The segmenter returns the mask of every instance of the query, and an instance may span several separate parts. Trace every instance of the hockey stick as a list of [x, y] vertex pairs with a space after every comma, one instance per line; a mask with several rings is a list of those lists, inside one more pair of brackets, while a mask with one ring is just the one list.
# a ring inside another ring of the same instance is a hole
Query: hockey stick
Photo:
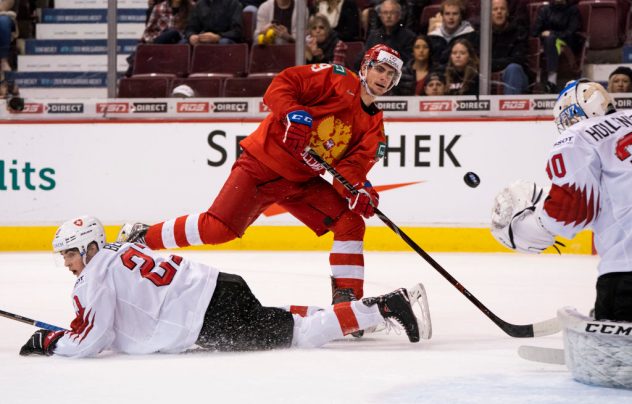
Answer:
[[48, 330], [55, 331], [63, 331], [66, 329], [28, 318], [15, 314], [0, 310], [0, 316], [2, 316], [14, 320]]
[[[524, 338], [548, 335], [558, 333], [561, 329], [558, 319], [554, 318], [533, 324], [517, 325], [506, 322], [492, 312], [428, 254], [405, 233], [385, 215], [377, 208], [375, 208], [375, 213], [378, 218], [403, 240], [416, 252], [465, 296], [469, 300], [509, 336], [519, 338]], [[315, 151], [308, 147], [304, 150], [319, 163], [327, 171], [347, 189], [352, 195], [356, 195], [359, 191], [350, 183], [333, 167], [329, 164]]]
[[545, 347], [529, 346], [523, 345], [518, 348], [518, 355], [522, 358], [527, 360], [532, 361], [543, 363], [565, 365], [565, 358], [564, 349], [550, 348]]

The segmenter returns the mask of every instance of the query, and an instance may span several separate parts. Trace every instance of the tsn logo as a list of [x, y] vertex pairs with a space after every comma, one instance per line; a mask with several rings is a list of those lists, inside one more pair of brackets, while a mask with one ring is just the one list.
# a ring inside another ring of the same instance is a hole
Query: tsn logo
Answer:
[[420, 101], [419, 107], [420, 111], [425, 112], [433, 112], [452, 111], [452, 101]]
[[504, 111], [524, 111], [529, 110], [529, 100], [500, 100], [499, 110]]
[[23, 110], [22, 110], [17, 113], [26, 114], [40, 114], [44, 112], [44, 105], [39, 103], [25, 103], [24, 106]]
[[209, 113], [209, 104], [206, 102], [177, 102], [177, 113]]
[[129, 105], [126, 103], [97, 103], [96, 108], [97, 113], [129, 113]]

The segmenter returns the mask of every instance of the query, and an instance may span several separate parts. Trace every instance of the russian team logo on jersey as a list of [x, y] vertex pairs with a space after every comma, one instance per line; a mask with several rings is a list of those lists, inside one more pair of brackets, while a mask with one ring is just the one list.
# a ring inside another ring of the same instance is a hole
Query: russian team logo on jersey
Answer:
[[209, 106], [208, 102], [178, 102], [176, 109], [177, 113], [209, 113]]
[[96, 112], [101, 114], [114, 113], [129, 113], [129, 104], [125, 102], [113, 102], [109, 103], [96, 103]]
[[452, 101], [446, 100], [440, 100], [436, 101], [420, 101], [419, 108], [420, 112], [446, 112], [454, 110], [452, 106]]
[[525, 111], [529, 110], [530, 104], [528, 99], [516, 99], [510, 100], [501, 99], [499, 102], [499, 111]]

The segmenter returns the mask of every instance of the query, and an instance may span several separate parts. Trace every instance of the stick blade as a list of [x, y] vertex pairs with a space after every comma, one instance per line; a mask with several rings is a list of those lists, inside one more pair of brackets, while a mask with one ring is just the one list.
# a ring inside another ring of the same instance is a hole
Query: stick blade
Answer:
[[432, 337], [432, 327], [426, 291], [422, 283], [419, 283], [407, 289], [412, 307], [417, 320], [421, 338], [428, 340]]
[[522, 358], [526, 360], [543, 363], [552, 364], [564, 365], [565, 361], [564, 350], [562, 349], [541, 347], [533, 346], [529, 346], [523, 345], [518, 348], [518, 355]]

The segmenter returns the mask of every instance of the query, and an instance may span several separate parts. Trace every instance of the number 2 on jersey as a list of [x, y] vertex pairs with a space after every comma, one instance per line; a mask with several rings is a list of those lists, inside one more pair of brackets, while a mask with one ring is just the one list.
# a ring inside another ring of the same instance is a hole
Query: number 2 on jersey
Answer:
[[181, 257], [173, 255], [169, 256], [169, 261], [162, 262], [157, 267], [163, 271], [154, 271], [156, 264], [153, 258], [133, 247], [131, 247], [121, 255], [121, 260], [124, 266], [132, 271], [138, 268], [141, 276], [150, 281], [157, 287], [168, 285], [171, 283], [176, 273], [179, 268], [177, 268], [182, 261]]

